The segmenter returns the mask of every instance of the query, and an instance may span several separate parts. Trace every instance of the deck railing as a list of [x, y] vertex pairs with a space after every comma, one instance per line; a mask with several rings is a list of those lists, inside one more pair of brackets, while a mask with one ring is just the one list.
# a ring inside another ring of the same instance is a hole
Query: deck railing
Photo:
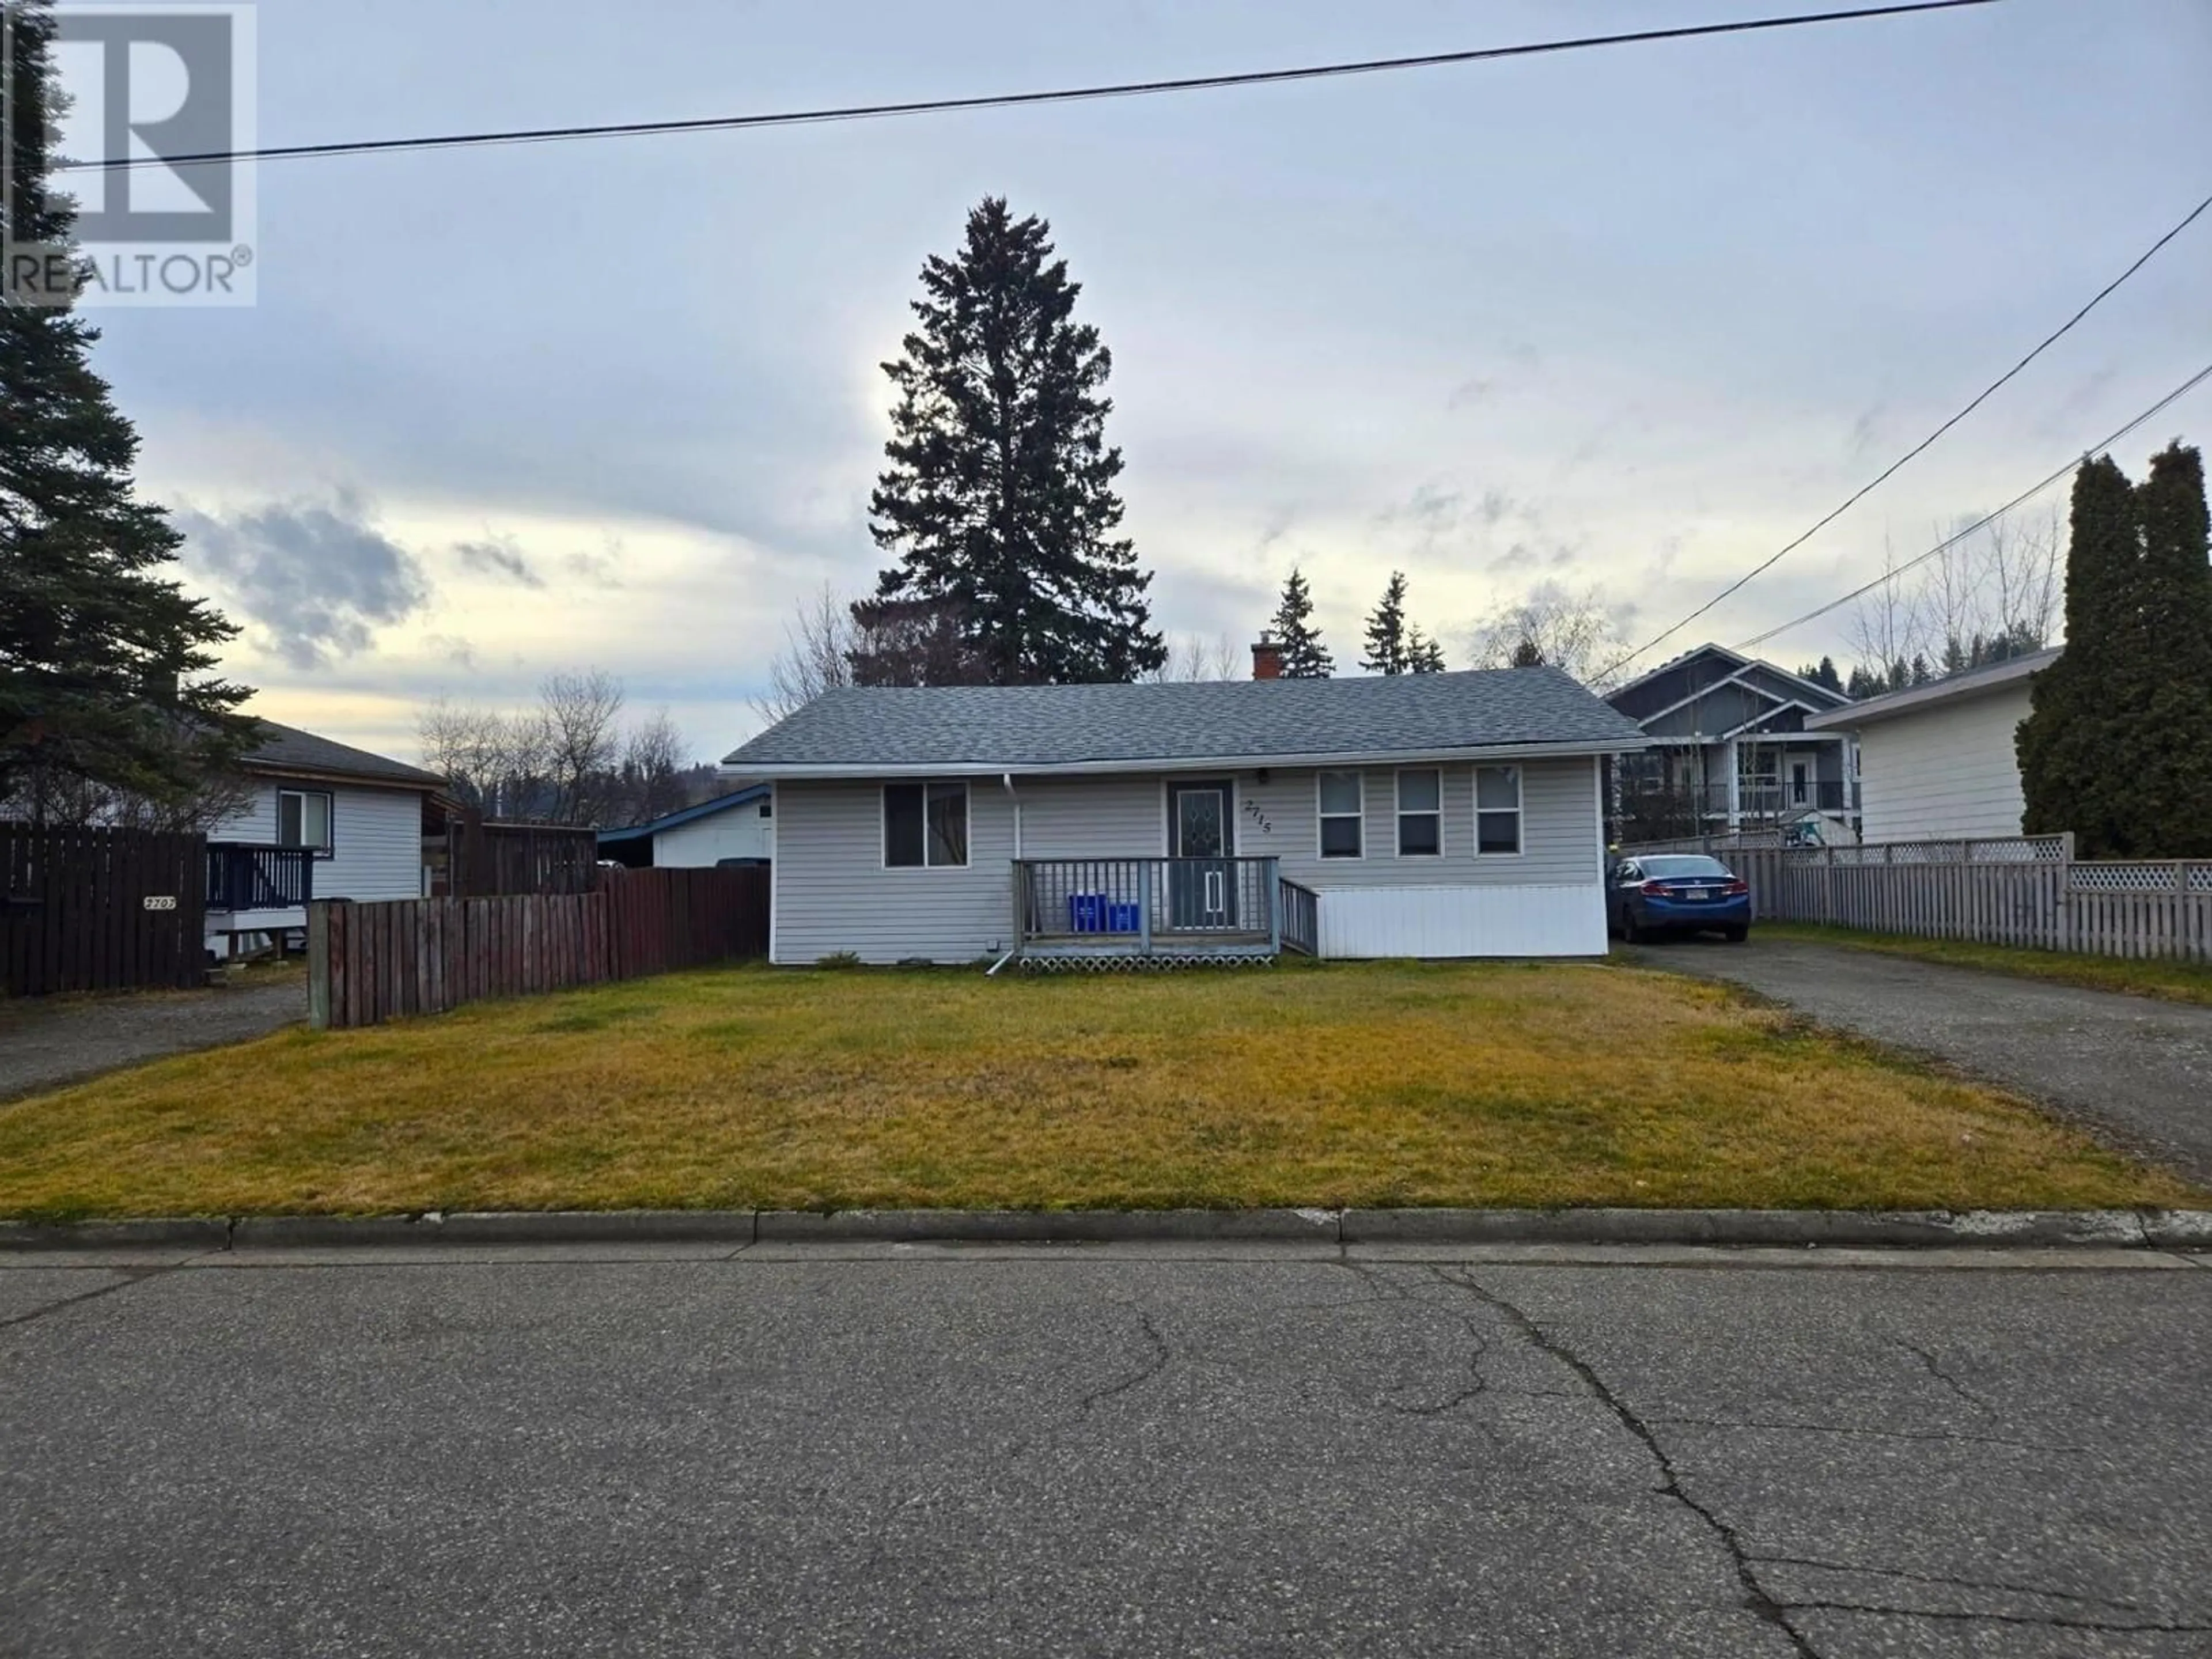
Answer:
[[1016, 860], [1012, 869], [1016, 935], [1025, 954], [1121, 956], [1274, 955], [1282, 945], [1277, 860], [1272, 858], [1125, 858]]
[[313, 898], [314, 849], [234, 843], [210, 843], [207, 848], [205, 909], [232, 912], [303, 908]]
[[1310, 957], [1319, 957], [1318, 895], [1312, 890], [1285, 878], [1278, 882], [1281, 919], [1280, 939], [1285, 947]]

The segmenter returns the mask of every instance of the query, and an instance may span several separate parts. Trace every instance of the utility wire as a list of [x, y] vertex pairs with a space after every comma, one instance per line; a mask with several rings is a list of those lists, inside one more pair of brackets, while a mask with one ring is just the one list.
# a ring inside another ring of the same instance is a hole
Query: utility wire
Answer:
[[[2081, 461], [2071, 460], [2019, 495], [1901, 565], [1886, 570], [1881, 576], [1816, 609], [1743, 642], [1738, 649], [1747, 651], [1828, 614], [1946, 551], [2074, 473]], [[2208, 365], [2145, 410], [2084, 452], [2084, 457], [2102, 452], [2142, 425], [2200, 385], [2212, 378], [2212, 363]]]
[[1260, 86], [1553, 54], [1592, 48], [1776, 30], [1802, 26], [1880, 18], [1997, 3], [1999, 0], [1917, 0], [1904, 3], [1549, 40], [1513, 46], [1290, 68], [1024, 92], [696, 118], [460, 133], [62, 163], [54, 171], [127, 171], [135, 167], [362, 155], [599, 138], [744, 130]]
[[1608, 676], [1668, 639], [1744, 587], [1844, 514], [1938, 441], [2072, 329], [2201, 216], [2212, 209], [2212, 196], [2206, 197], [2050, 335], [1936, 428], [1810, 527], [1652, 639], [1613, 662], [1604, 672]]

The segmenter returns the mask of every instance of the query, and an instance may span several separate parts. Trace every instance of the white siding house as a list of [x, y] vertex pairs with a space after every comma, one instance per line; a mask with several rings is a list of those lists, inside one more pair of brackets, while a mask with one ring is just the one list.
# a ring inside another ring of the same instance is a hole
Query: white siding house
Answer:
[[1033, 955], [1269, 953], [1280, 944], [1285, 882], [1312, 898], [1315, 953], [1332, 957], [1601, 954], [1605, 951], [1601, 757], [1644, 743], [1634, 727], [1562, 675], [1541, 669], [1370, 679], [1146, 686], [850, 690], [831, 693], [731, 755], [725, 766], [776, 780], [771, 960], [797, 965], [848, 951], [867, 962], [963, 962]]
[[1807, 724], [1854, 732], [1859, 744], [1864, 839], [1870, 842], [2017, 836], [2022, 832], [2023, 797], [2014, 741], [2018, 726], [2029, 714], [2031, 679], [2059, 654], [2054, 648], [1849, 706]]
[[304, 892], [317, 899], [386, 900], [417, 898], [423, 894], [422, 841], [425, 800], [443, 788], [443, 781], [428, 772], [295, 728], [263, 720], [264, 741], [242, 763], [253, 791], [249, 805], [208, 830], [210, 885], [205, 927], [209, 947], [219, 950], [233, 939], [305, 927]]
[[599, 831], [600, 855], [635, 867], [710, 867], [730, 860], [765, 861], [775, 856], [775, 800], [770, 787], [760, 783], [635, 826]]

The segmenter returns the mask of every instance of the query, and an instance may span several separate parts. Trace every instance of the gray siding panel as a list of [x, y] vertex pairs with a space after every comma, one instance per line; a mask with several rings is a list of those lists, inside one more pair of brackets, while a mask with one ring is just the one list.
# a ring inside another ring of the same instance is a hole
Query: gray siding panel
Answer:
[[994, 783], [972, 782], [969, 790], [969, 863], [965, 868], [885, 869], [882, 861], [881, 790], [877, 785], [785, 781], [776, 787], [774, 960], [801, 965], [847, 950], [873, 963], [919, 957], [941, 962], [963, 962], [1006, 949], [1012, 930], [1012, 811], [1004, 791]]
[[1164, 781], [1159, 774], [1017, 780], [1021, 808], [1021, 841], [1024, 857], [1040, 859], [1095, 856], [1160, 855], [1165, 849]]

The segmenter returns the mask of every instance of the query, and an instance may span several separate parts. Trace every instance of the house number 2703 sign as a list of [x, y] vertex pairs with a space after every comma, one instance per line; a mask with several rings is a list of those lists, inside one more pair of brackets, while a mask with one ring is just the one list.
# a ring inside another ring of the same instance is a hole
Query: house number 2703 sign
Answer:
[[149, 911], [174, 911], [177, 908], [177, 897], [173, 895], [149, 895], [143, 898], [143, 909]]

